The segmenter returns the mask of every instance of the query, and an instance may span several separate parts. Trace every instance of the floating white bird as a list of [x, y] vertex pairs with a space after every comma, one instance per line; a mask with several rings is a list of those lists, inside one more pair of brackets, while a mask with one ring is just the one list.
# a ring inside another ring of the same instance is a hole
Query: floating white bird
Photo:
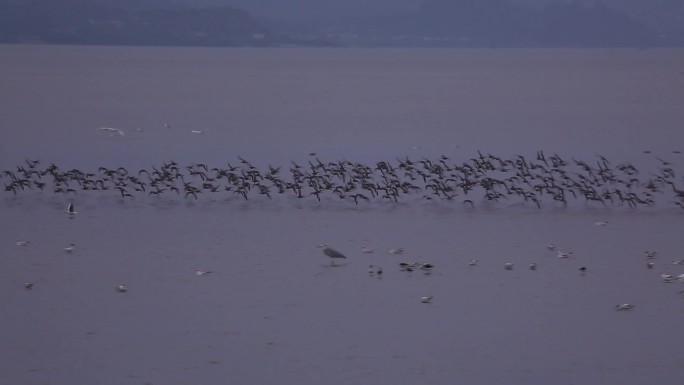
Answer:
[[557, 253], [557, 257], [562, 259], [569, 258], [572, 254], [572, 252], [566, 252], [558, 251]]
[[70, 254], [71, 253], [75, 250], [75, 245], [74, 243], [70, 243], [69, 246], [65, 247], [64, 250], [65, 252]]
[[672, 260], [672, 264], [677, 265], [684, 265], [684, 259], [680, 260]]
[[671, 283], [675, 278], [673, 275], [669, 274], [661, 274], [661, 277], [664, 283]]
[[677, 280], [680, 282], [684, 283], [684, 274], [681, 274], [677, 276]]
[[635, 305], [624, 303], [626, 304], [621, 304], [615, 305], [615, 309], [619, 311], [631, 310], [635, 308]]
[[530, 263], [529, 266], [530, 270], [536, 270], [537, 268], [537, 264], [535, 263]]
[[27, 290], [31, 290], [34, 286], [34, 283], [32, 282], [25, 282], [24, 284], [24, 288]]
[[556, 248], [557, 247], [553, 244], [548, 244], [547, 247], [549, 250], [555, 250]]
[[505, 263], [504, 266], [505, 269], [508, 270], [513, 270], [514, 265], [512, 264], [514, 263]]
[[118, 135], [123, 136], [125, 135], [123, 131], [119, 129], [108, 127], [100, 127], [99, 130], [110, 132], [110, 135], [120, 134]]
[[652, 262], [648, 262], [646, 265], [648, 269], [652, 269], [654, 267], [654, 263]]
[[194, 134], [196, 134], [200, 135], [204, 134], [204, 131], [202, 130], [191, 130], [190, 132]]
[[476, 266], [478, 264], [479, 260], [477, 259], [471, 259], [469, 263], [469, 266]]
[[68, 217], [73, 218], [77, 213], [75, 210], [73, 202], [70, 202], [68, 205], [67, 209], [65, 212], [70, 216]]
[[16, 244], [18, 246], [26, 246], [30, 244], [30, 241], [17, 241]]
[[398, 248], [394, 248], [389, 250], [389, 253], [397, 255], [403, 254], [404, 250], [404, 249], [400, 247]]
[[645, 251], [645, 257], [651, 259], [655, 258], [657, 256], [657, 252], [655, 251]]
[[321, 247], [324, 254], [331, 258], [331, 265], [335, 265], [335, 259], [346, 259], [346, 256], [339, 252], [331, 248], [324, 244], [317, 247]]
[[609, 223], [605, 221], [597, 221], [593, 224], [595, 224], [595, 226], [605, 226]]
[[123, 285], [120, 285], [116, 286], [116, 291], [120, 293], [124, 293], [128, 291], [128, 290], [127, 286], [122, 284]]
[[373, 248], [365, 247], [365, 246], [361, 248], [362, 253], [374, 253], [375, 251], [375, 249]]
[[430, 303], [433, 297], [434, 296], [425, 296], [421, 298], [421, 302], [424, 303]]
[[195, 270], [196, 277], [197, 276], [204, 276], [209, 274], [213, 272], [211, 271]]

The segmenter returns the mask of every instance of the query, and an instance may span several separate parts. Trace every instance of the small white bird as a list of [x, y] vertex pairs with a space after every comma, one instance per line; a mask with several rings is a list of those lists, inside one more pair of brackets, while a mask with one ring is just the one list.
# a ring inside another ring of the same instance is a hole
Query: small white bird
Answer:
[[421, 303], [430, 303], [433, 298], [433, 296], [425, 296], [421, 298]]
[[572, 252], [566, 252], [558, 251], [557, 253], [557, 257], [562, 259], [569, 258], [572, 254]]
[[196, 134], [200, 135], [204, 134], [204, 131], [202, 130], [191, 130], [190, 132], [194, 134]]
[[597, 221], [593, 224], [595, 224], [595, 226], [605, 226], [609, 223], [605, 221]]
[[671, 283], [675, 278], [673, 275], [669, 274], [661, 274], [661, 277], [664, 283]]
[[648, 269], [652, 269], [654, 267], [654, 263], [652, 262], [647, 262], [646, 266], [647, 266]]
[[672, 264], [677, 265], [684, 265], [684, 259], [680, 260], [672, 260]]
[[375, 249], [373, 248], [365, 247], [365, 246], [361, 248], [362, 253], [374, 253], [375, 251]]
[[116, 286], [116, 291], [120, 293], [126, 293], [128, 291], [128, 287], [127, 286], [122, 284], [123, 285], [120, 285]]
[[657, 255], [657, 251], [645, 251], [645, 257], [651, 259], [655, 258]]
[[625, 304], [621, 304], [615, 305], [615, 309], [619, 311], [631, 310], [635, 308], [635, 305], [634, 305], [626, 303]]
[[30, 244], [30, 241], [17, 241], [16, 244], [18, 246], [26, 246]]
[[548, 244], [547, 247], [549, 250], [555, 250], [556, 248], [557, 247], [553, 244]]
[[512, 264], [514, 263], [505, 263], [504, 266], [505, 269], [508, 270], [513, 270], [514, 265]]
[[476, 266], [478, 264], [479, 260], [477, 259], [471, 259], [469, 263], [469, 266]]
[[100, 127], [99, 130], [105, 131], [109, 132], [112, 136], [116, 134], [120, 134], [118, 135], [123, 136], [125, 135], [123, 131], [119, 129], [108, 127]]
[[530, 270], [536, 270], [537, 268], [537, 264], [535, 263], [530, 263], [529, 266]]
[[211, 271], [195, 270], [195, 275], [198, 276], [205, 276], [213, 272]]
[[25, 282], [24, 284], [24, 288], [27, 290], [31, 290], [34, 286], [34, 283], [32, 282]]
[[684, 274], [681, 274], [677, 276], [677, 280], [680, 282], [684, 283]]
[[75, 245], [74, 243], [70, 243], [69, 246], [65, 247], [64, 250], [65, 252], [70, 254], [71, 253], [75, 250]]
[[400, 247], [398, 248], [394, 248], [389, 250], [389, 253], [397, 255], [399, 255], [404, 253], [404, 249]]

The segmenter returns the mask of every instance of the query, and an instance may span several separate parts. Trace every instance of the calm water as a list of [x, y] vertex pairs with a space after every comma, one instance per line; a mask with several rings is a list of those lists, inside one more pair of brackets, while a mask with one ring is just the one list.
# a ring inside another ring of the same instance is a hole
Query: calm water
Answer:
[[[324, 156], [374, 160], [408, 154], [462, 153], [469, 158], [476, 149], [502, 154], [544, 150], [582, 155], [597, 152], [629, 158], [647, 148], [664, 154], [684, 142], [684, 91], [684, 50], [675, 50], [323, 50], [264, 50], [2, 46], [0, 75], [3, 80], [0, 103], [3, 134], [1, 162], [31, 157], [97, 164], [126, 161], [152, 163], [174, 159], [221, 161], [237, 153], [256, 159], [281, 163], [315, 151]], [[96, 130], [99, 126], [123, 129], [128, 135], [114, 140]], [[205, 130], [205, 135], [190, 135], [190, 130]]]
[[[68, 198], [50, 193], [2, 195], [0, 230], [0, 384], [269, 384], [634, 384], [675, 381], [684, 376], [684, 353], [678, 333], [684, 320], [684, 283], [664, 283], [659, 274], [684, 274], [684, 266], [671, 263], [684, 257], [681, 210], [670, 207], [624, 209], [583, 206], [567, 210], [478, 206], [474, 210], [432, 204], [359, 206], [239, 202], [220, 199], [144, 198], [120, 202], [116, 195], [97, 192], [70, 196], [80, 213], [71, 221], [64, 212]], [[307, 160], [311, 151], [327, 160], [376, 161], [400, 156], [470, 158], [479, 150], [502, 155], [523, 154], [532, 158], [538, 149], [589, 159], [596, 153], [649, 168], [660, 155], [681, 173], [684, 141], [684, 50], [269, 50], [0, 46], [0, 169], [12, 169], [27, 158], [93, 171], [99, 166], [148, 168], [169, 160], [223, 165], [241, 155], [258, 164], [288, 165], [291, 160]], [[349, 257], [334, 268], [316, 245], [328, 243]], [[399, 271], [398, 262], [435, 263], [433, 274]], [[562, 260], [546, 247], [550, 242], [573, 255]], [[654, 269], [646, 269], [646, 250], [658, 251]], [[635, 303], [633, 312], [614, 311], [618, 303]], [[370, 264], [385, 269], [381, 278], [367, 273]], [[126, 134], [110, 136], [98, 127], [119, 128]], [[115, 285], [128, 284], [129, 293], [116, 293]], [[213, 270], [209, 276], [197, 277], [194, 269]], [[405, 247], [403, 256], [387, 253], [395, 247]], [[74, 254], [62, 252], [69, 243], [77, 244]], [[433, 294], [433, 303], [421, 304], [420, 297]], [[361, 253], [363, 246], [377, 249], [374, 254]], [[36, 282], [32, 291], [23, 288], [25, 281]], [[506, 261], [516, 265], [513, 271], [503, 270]], [[18, 240], [32, 241], [27, 247], [15, 246]]]

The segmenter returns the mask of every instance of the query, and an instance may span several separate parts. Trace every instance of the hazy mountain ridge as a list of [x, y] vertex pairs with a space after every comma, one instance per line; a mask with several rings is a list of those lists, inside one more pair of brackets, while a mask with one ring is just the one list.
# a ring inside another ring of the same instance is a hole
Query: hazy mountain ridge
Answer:
[[653, 28], [601, 2], [573, 1], [559, 2], [535, 8], [525, 7], [512, 0], [427, 0], [413, 10], [398, 12], [396, 8], [387, 8], [385, 12], [361, 17], [341, 17], [307, 22], [273, 18], [254, 18], [250, 12], [226, 5], [228, 0], [62, 0], [58, 2], [47, 0], [0, 0], [0, 42], [10, 43], [27, 42], [70, 44], [180, 45], [195, 46], [274, 46], [291, 44], [371, 46], [524, 47], [640, 47], [684, 45], [684, 35], [676, 33], [678, 25]]
[[182, 5], [158, 7], [154, 1], [140, 2], [134, 7], [124, 7], [114, 2], [98, 2], [90, 0], [62, 0], [58, 2], [47, 0], [20, 1], [16, 0], [0, 0], [0, 43], [84, 44], [111, 45], [210, 46], [270, 46], [294, 43], [289, 38], [272, 33], [255, 21], [247, 11], [227, 6], [204, 8], [187, 7]]

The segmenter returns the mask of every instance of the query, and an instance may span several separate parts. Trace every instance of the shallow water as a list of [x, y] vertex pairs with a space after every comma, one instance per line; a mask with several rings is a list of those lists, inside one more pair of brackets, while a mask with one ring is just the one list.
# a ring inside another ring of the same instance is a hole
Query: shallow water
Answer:
[[[684, 210], [662, 205], [634, 209], [585, 205], [568, 208], [478, 204], [473, 207], [432, 202], [354, 204], [230, 199], [144, 196], [122, 202], [115, 193], [93, 192], [67, 196], [47, 193], [3, 194], [0, 206], [0, 304], [2, 311], [0, 370], [6, 383], [37, 384], [96, 383], [100, 384], [275, 383], [321, 384], [378, 383], [637, 384], [671, 381], [684, 375], [684, 352], [676, 332], [684, 320], [682, 282], [664, 283], [659, 274], [683, 274], [684, 266], [670, 262], [684, 258], [681, 224]], [[681, 168], [681, 155], [672, 153], [681, 143], [682, 94], [677, 73], [682, 51], [521, 51], [211, 50], [3, 46], [1, 75], [10, 85], [0, 91], [4, 139], [0, 156], [1, 170], [11, 169], [28, 158], [91, 170], [99, 166], [145, 168], [170, 160], [223, 164], [240, 154], [263, 166], [309, 159], [311, 150], [329, 160], [371, 161], [406, 156], [474, 157], [478, 148], [501, 155], [523, 153], [531, 158], [539, 148], [579, 157], [598, 153], [650, 169], [661, 155]], [[432, 273], [400, 271], [398, 262], [429, 262], [436, 266]], [[335, 267], [316, 245], [325, 243], [348, 255]], [[122, 128], [125, 136], [110, 136], [95, 129], [103, 125]], [[64, 211], [68, 200], [75, 200], [78, 213], [72, 220]], [[573, 256], [563, 260], [546, 247], [551, 243]], [[653, 270], [646, 269], [647, 250], [658, 251]], [[619, 303], [636, 304], [633, 311], [614, 311]], [[384, 268], [382, 276], [368, 274], [368, 265]], [[70, 242], [77, 245], [72, 255], [62, 251]], [[388, 249], [404, 247], [404, 255], [389, 254]], [[129, 286], [126, 294], [114, 290], [120, 283]], [[196, 269], [213, 271], [205, 276], [195, 276]], [[377, 249], [373, 254], [361, 253], [363, 246]], [[511, 272], [502, 267], [507, 261], [516, 265]], [[188, 133], [201, 125], [204, 135]], [[433, 303], [420, 303], [429, 294]]]

